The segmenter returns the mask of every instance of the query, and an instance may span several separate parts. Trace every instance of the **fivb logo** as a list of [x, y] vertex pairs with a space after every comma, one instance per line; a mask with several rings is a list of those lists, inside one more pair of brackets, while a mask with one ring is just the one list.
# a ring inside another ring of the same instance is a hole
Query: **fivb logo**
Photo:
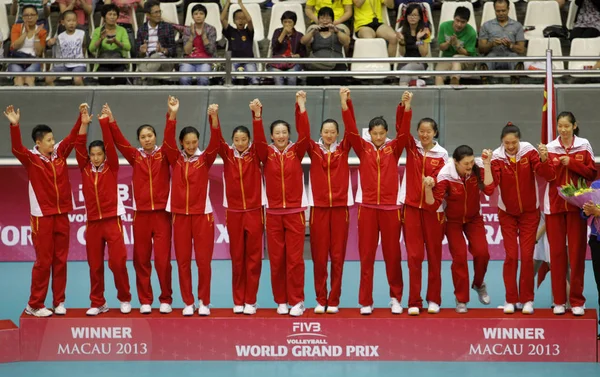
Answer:
[[321, 324], [318, 322], [293, 322], [292, 325], [292, 333], [313, 334], [320, 333], [321, 331]]

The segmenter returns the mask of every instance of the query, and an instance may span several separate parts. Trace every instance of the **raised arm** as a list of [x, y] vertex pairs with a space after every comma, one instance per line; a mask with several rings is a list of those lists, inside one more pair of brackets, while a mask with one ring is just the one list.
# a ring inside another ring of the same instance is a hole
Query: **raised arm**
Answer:
[[220, 20], [224, 31], [226, 30], [229, 24], [228, 23], [228, 19], [229, 9], [231, 4], [230, 0], [226, 0], [225, 5], [224, 5], [220, 15]]
[[87, 146], [87, 134], [89, 123], [90, 117], [86, 105], [81, 111], [81, 117], [87, 121], [82, 123], [75, 143], [76, 159], [79, 167], [81, 171], [89, 164], [89, 156]]
[[168, 96], [168, 110], [166, 123], [165, 128], [163, 141], [163, 145], [169, 164], [174, 165], [179, 157], [181, 153], [177, 147], [176, 134], [176, 128], [177, 124], [176, 120], [177, 114], [179, 107], [179, 103], [178, 99], [172, 96]]
[[218, 104], [211, 104], [208, 108], [208, 112], [210, 124], [210, 129], [211, 131], [209, 143], [207, 147], [202, 156], [206, 162], [209, 167], [213, 164], [219, 151], [220, 144], [222, 137], [220, 126], [218, 118]]
[[118, 172], [119, 168], [119, 163], [117, 151], [115, 145], [110, 128], [109, 120], [112, 116], [109, 106], [105, 104], [99, 117], [98, 117], [102, 133], [102, 136], [105, 148], [106, 158], [106, 162], [109, 168], [116, 173]]
[[259, 159], [263, 164], [267, 162], [268, 156], [268, 144], [265, 136], [262, 115], [262, 105], [258, 99], [254, 99], [249, 105], [252, 113], [253, 119], [253, 126], [254, 142], [256, 150], [257, 155]]
[[111, 134], [116, 147], [122, 154], [129, 164], [133, 166], [135, 163], [136, 158], [140, 152], [136, 148], [132, 146], [122, 133], [116, 121], [110, 112], [109, 119], [109, 125]]
[[345, 135], [349, 140], [352, 147], [355, 151], [360, 160], [363, 150], [363, 140], [359, 133], [357, 128], [353, 106], [350, 96], [350, 89], [344, 87], [340, 89], [340, 95], [342, 111], [342, 116], [345, 128]]
[[296, 125], [296, 129], [298, 133], [298, 141], [296, 144], [295, 152], [298, 159], [302, 160], [309, 146], [310, 134], [310, 124], [308, 119], [308, 115], [306, 111], [306, 92], [302, 91], [296, 92], [296, 102], [295, 111]]
[[412, 119], [412, 112], [411, 105], [413, 94], [410, 92], [404, 92], [402, 98], [402, 102], [397, 106], [396, 121], [396, 128], [397, 134], [396, 136], [397, 144], [395, 152], [398, 159], [400, 157], [409, 140], [411, 137], [410, 130], [410, 126]]
[[58, 143], [56, 150], [57, 156], [63, 158], [67, 158], [72, 151], [75, 145], [76, 140], [82, 123], [82, 108], [89, 106], [86, 104], [81, 104], [79, 108], [80, 112], [75, 124], [71, 131], [63, 140]]
[[15, 112], [13, 105], [9, 105], [5, 110], [4, 114], [10, 123], [10, 132], [12, 148], [12, 153], [23, 165], [27, 167], [31, 163], [30, 158], [31, 152], [23, 145], [22, 140], [19, 123], [20, 119], [20, 111], [18, 108]]

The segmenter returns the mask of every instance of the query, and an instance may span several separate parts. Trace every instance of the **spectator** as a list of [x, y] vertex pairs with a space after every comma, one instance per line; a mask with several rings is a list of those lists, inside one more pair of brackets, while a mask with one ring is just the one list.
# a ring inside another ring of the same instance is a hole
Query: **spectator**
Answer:
[[[457, 7], [453, 20], [442, 23], [439, 28], [438, 34], [439, 48], [442, 52], [442, 57], [456, 57], [477, 56], [476, 46], [477, 38], [477, 33], [473, 27], [468, 24], [469, 19], [471, 15], [469, 9], [465, 7]], [[475, 66], [474, 63], [463, 63], [459, 62], [445, 63], [436, 64], [436, 70], [450, 70], [454, 71], [467, 70], [473, 70]], [[444, 85], [444, 76], [437, 76], [435, 80], [436, 85]], [[459, 85], [459, 77], [454, 75], [451, 79], [451, 85]]]
[[133, 26], [133, 18], [136, 17], [136, 9], [139, 7], [143, 7], [143, 0], [104, 0], [104, 4], [115, 4], [119, 9], [120, 13], [117, 22], [118, 25], [126, 29], [130, 41], [131, 47], [131, 57], [137, 57], [138, 48], [135, 44], [135, 36]]
[[[176, 57], [175, 30], [171, 24], [166, 22], [162, 21], [162, 12], [159, 1], [151, 0], [144, 3], [144, 9], [147, 20], [138, 31], [136, 42], [136, 46], [139, 46], [138, 57], [161, 58]], [[171, 72], [173, 69], [173, 64], [150, 63], [144, 63], [139, 65], [140, 72]]]
[[[310, 26], [305, 34], [301, 39], [301, 43], [306, 46], [310, 46], [312, 52], [310, 57], [319, 58], [343, 58], [343, 49], [349, 48], [350, 42], [350, 37], [344, 30], [334, 23], [334, 9], [327, 7], [321, 7], [318, 12], [318, 23]], [[307, 65], [306, 69], [322, 71], [343, 71], [347, 70], [346, 64], [326, 63], [312, 63]], [[307, 77], [307, 84], [312, 85], [323, 85], [324, 77]], [[342, 85], [345, 83], [343, 77], [338, 77], [335, 76], [331, 78], [331, 85]]]
[[[62, 14], [63, 20], [63, 25], [65, 30], [57, 36], [47, 41], [47, 46], [54, 46], [54, 54], [56, 58], [80, 59], [84, 58], [85, 32], [77, 28], [78, 24], [77, 14], [71, 10], [67, 10]], [[52, 69], [52, 72], [86, 72], [86, 64], [82, 63], [65, 63], [63, 64], [55, 64]], [[53, 86], [57, 76], [49, 76], [45, 79], [46, 85]], [[84, 85], [82, 76], [73, 77], [73, 81], [75, 85], [80, 86]]]
[[[295, 29], [295, 25], [297, 20], [297, 14], [291, 11], [287, 11], [282, 14], [281, 21], [283, 26], [275, 30], [271, 41], [272, 47], [272, 56], [275, 58], [298, 58], [307, 56], [305, 47], [301, 42], [303, 34]], [[301, 64], [292, 63], [271, 63], [268, 67], [268, 71], [301, 71]], [[287, 76], [287, 84], [292, 86], [296, 85], [297, 77], [293, 76]], [[284, 76], [274, 76], [275, 85], [284, 85]]]
[[[254, 58], [253, 48], [254, 42], [254, 28], [252, 18], [243, 4], [242, 0], [237, 0], [240, 8], [234, 12], [233, 19], [235, 27], [228, 24], [228, 19], [230, 4], [230, 0], [227, 0], [222, 12], [221, 13], [221, 21], [223, 28], [223, 35], [228, 39], [228, 51], [231, 51], [233, 58]], [[233, 66], [234, 71], [241, 71], [256, 72], [257, 68], [255, 63], [234, 63]], [[251, 85], [257, 85], [259, 81], [258, 77], [254, 76], [248, 78]]]
[[353, 0], [354, 4], [354, 29], [359, 38], [382, 38], [386, 40], [388, 44], [388, 53], [389, 57], [395, 57], [397, 49], [397, 37], [392, 27], [383, 23], [383, 12], [387, 12], [387, 9], [382, 7], [383, 4], [390, 9], [394, 7], [394, 0]]
[[0, 57], [4, 57], [4, 37], [1, 31], [0, 32]]
[[[102, 6], [101, 14], [104, 21], [104, 25], [95, 29], [93, 33], [91, 42], [88, 50], [99, 58], [107, 58], [114, 59], [127, 57], [127, 53], [130, 51], [131, 47], [126, 31], [123, 27], [118, 26], [116, 22], [119, 16], [119, 8], [115, 4], [110, 4]], [[99, 72], [120, 72], [125, 71], [126, 67], [124, 64], [100, 64], [94, 68]], [[100, 77], [98, 80], [101, 85], [122, 85], [126, 83], [126, 79], [123, 77], [109, 78], [111, 77]]]
[[[77, 20], [77, 24], [81, 27], [85, 27], [88, 23], [88, 19], [93, 11], [93, 7], [92, 0], [55, 0], [59, 5], [60, 10], [60, 14], [63, 15], [67, 11], [74, 11], [76, 15]], [[59, 28], [59, 34], [65, 29], [60, 30]]]
[[600, 61], [599, 61], [594, 65], [593, 69], [600, 69]]
[[47, 32], [49, 31], [48, 19], [50, 15], [50, 0], [12, 0], [11, 9], [11, 15], [17, 16], [15, 23], [22, 23], [23, 19], [24, 7], [28, 5], [32, 6], [35, 8], [38, 15], [37, 23], [43, 25]]
[[333, 25], [342, 30], [346, 35], [350, 36], [351, 34], [350, 30], [351, 24], [350, 22], [353, 15], [353, 4], [352, 0], [308, 0], [306, 3], [305, 14], [313, 23], [317, 24], [319, 23], [318, 16], [318, 12], [324, 7], [330, 7], [333, 11], [334, 15], [333, 18]]
[[[205, 22], [207, 11], [206, 7], [201, 4], [195, 4], [192, 9], [192, 16], [194, 23], [190, 27], [186, 27], [183, 36], [184, 52], [186, 57], [193, 58], [213, 58], [216, 52], [216, 31], [215, 27]], [[184, 63], [180, 65], [179, 72], [210, 72], [213, 65], [209, 63], [193, 64]], [[209, 76], [198, 76], [197, 81], [198, 85], [209, 85]], [[192, 76], [188, 77], [180, 77], [180, 85], [190, 85], [192, 82]]]
[[[405, 13], [401, 16], [400, 25], [397, 34], [400, 55], [404, 57], [426, 57], [429, 53], [431, 31], [425, 21], [423, 10], [422, 6], [418, 3], [412, 3], [404, 8]], [[400, 67], [401, 70], [427, 70], [427, 63], [412, 63], [402, 64]], [[408, 85], [411, 81], [419, 79], [417, 76], [405, 76], [400, 76], [400, 85]]]
[[577, 6], [579, 7], [576, 16], [573, 30], [571, 32], [570, 37], [571, 39], [580, 38], [595, 38], [600, 36], [600, 0], [574, 0]]
[[[488, 57], [516, 57], [525, 53], [525, 42], [523, 26], [518, 22], [508, 17], [510, 2], [509, 0], [494, 0], [494, 7], [496, 18], [488, 21], [483, 24], [480, 31], [479, 40], [479, 52]], [[480, 70], [523, 70], [524, 66], [522, 62], [485, 62], [480, 65]], [[513, 76], [511, 80], [513, 84], [518, 84], [520, 80], [518, 76]], [[488, 83], [487, 77], [481, 77], [484, 84]]]
[[[32, 5], [25, 5], [22, 9], [23, 23], [18, 23], [14, 24], [11, 30], [11, 36], [10, 55], [14, 58], [32, 58], [41, 57], [45, 49], [47, 33], [43, 26], [37, 24], [38, 14], [36, 7]], [[13, 63], [8, 66], [8, 72], [39, 72], [41, 69], [41, 63], [25, 64], [15, 64]], [[29, 86], [35, 86], [35, 76], [18, 76], [13, 79], [16, 86], [22, 86], [25, 84]]]

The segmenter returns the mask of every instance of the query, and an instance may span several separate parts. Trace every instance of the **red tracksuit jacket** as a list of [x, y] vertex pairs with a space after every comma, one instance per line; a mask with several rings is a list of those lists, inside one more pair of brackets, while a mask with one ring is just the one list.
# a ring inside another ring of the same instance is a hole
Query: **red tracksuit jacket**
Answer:
[[19, 124], [9, 126], [10, 130], [13, 155], [20, 161], [27, 170], [29, 182], [29, 191], [30, 211], [31, 215], [37, 217], [67, 213], [73, 210], [73, 200], [66, 159], [73, 149], [81, 123], [81, 118], [79, 118], [68, 136], [54, 146], [53, 153], [49, 159], [42, 155], [35, 146], [31, 151], [23, 146]]
[[78, 135], [76, 143], [76, 156], [79, 167], [82, 173], [82, 184], [87, 216], [88, 221], [104, 219], [124, 215], [125, 209], [119, 197], [118, 190], [118, 174], [119, 164], [118, 157], [110, 129], [108, 118], [104, 118], [100, 120], [106, 155], [105, 160], [97, 169], [90, 161], [86, 144], [87, 135]]
[[163, 143], [163, 148], [172, 167], [172, 173], [171, 188], [166, 210], [175, 214], [198, 215], [212, 213], [212, 207], [209, 196], [209, 170], [217, 156], [220, 140], [220, 129], [215, 129], [209, 125], [211, 132], [210, 141], [205, 151], [196, 150], [195, 154], [189, 158], [185, 155], [185, 152], [178, 149], [175, 135], [176, 131], [176, 122], [168, 122], [165, 131], [165, 139]]
[[[547, 144], [549, 156], [548, 158], [554, 166], [555, 172], [555, 179], [549, 181], [544, 197], [544, 214], [552, 214], [568, 212], [579, 212], [580, 209], [569, 204], [558, 195], [558, 188], [564, 185], [572, 182], [576, 185], [581, 176], [588, 181], [592, 181], [596, 178], [597, 173], [593, 151], [591, 146], [587, 139], [574, 136], [573, 144], [570, 148], [565, 148], [560, 141], [560, 137]], [[558, 158], [562, 156], [569, 156], [570, 160], [568, 166], [562, 165]]]
[[[421, 142], [410, 135], [410, 126], [412, 119], [412, 111], [406, 112], [403, 105], [399, 104], [397, 110], [397, 116], [403, 121], [397, 121], [397, 128], [400, 124], [404, 129], [397, 129], [397, 132], [402, 134], [405, 139], [405, 147], [407, 151], [407, 158], [400, 193], [400, 199], [401, 203], [417, 208], [422, 208], [426, 207], [425, 198], [425, 192], [423, 182], [423, 177], [430, 177], [437, 178], [439, 172], [448, 161], [448, 154], [445, 148], [436, 143], [434, 147], [426, 153], [423, 148]], [[444, 210], [441, 205], [438, 211]], [[405, 122], [405, 117], [408, 117]]]
[[[170, 187], [170, 168], [167, 156], [162, 146], [156, 146], [153, 152], [149, 154], [144, 151], [143, 148], [134, 148], [122, 134], [116, 122], [111, 122], [110, 125], [112, 134], [117, 148], [133, 168], [132, 186], [133, 188], [133, 208], [137, 211], [144, 211], [165, 210], [169, 195]], [[170, 121], [174, 129], [176, 126], [176, 121], [169, 120], [167, 114], [167, 128]]]
[[[403, 151], [402, 138], [406, 136], [398, 132], [396, 138], [392, 140], [388, 140], [378, 149], [368, 140], [364, 139], [358, 134], [352, 101], [348, 101], [348, 109], [342, 112], [344, 122], [353, 147], [360, 160], [359, 171], [359, 182], [355, 202], [370, 205], [400, 205], [400, 184], [398, 172], [398, 161]], [[402, 119], [401, 115], [397, 113], [397, 120]], [[407, 127], [398, 126], [396, 128], [407, 129]], [[410, 120], [407, 116], [408, 122], [410, 128]]]
[[[330, 146], [330, 151], [326, 150], [321, 141], [316, 142], [309, 138], [309, 145], [308, 152], [311, 159], [311, 164], [309, 176], [308, 204], [311, 206], [322, 207], [345, 207], [353, 204], [353, 200], [350, 182], [350, 174], [348, 162], [348, 157], [351, 146], [348, 137], [344, 136], [340, 144], [336, 142]], [[310, 126], [307, 112], [300, 113], [298, 107], [296, 110], [296, 123], [303, 131], [306, 135], [310, 135]]]
[[[481, 215], [480, 198], [480, 191], [477, 178], [474, 173], [467, 177], [463, 180], [457, 173], [453, 159], [450, 159], [446, 165], [441, 169], [437, 177], [437, 182], [433, 190], [435, 201], [433, 205], [429, 206], [430, 210], [434, 210], [440, 207], [444, 199], [446, 204], [445, 211], [448, 222], [466, 223]], [[488, 196], [494, 191], [490, 186], [484, 188], [483, 192]], [[482, 182], [484, 178], [484, 172], [482, 167], [474, 166], [474, 169], [480, 168]]]
[[264, 166], [264, 173], [266, 184], [267, 208], [276, 209], [299, 208], [306, 207], [308, 204], [304, 188], [304, 175], [301, 162], [307, 150], [309, 142], [309, 136], [305, 134], [303, 129], [298, 128], [299, 138], [297, 143], [290, 142], [284, 151], [280, 151], [273, 145], [268, 145], [263, 130], [262, 119], [253, 119], [253, 126], [255, 130], [255, 138], [257, 153]]
[[490, 185], [492, 189], [499, 187], [498, 207], [509, 214], [514, 216], [518, 216], [525, 212], [535, 211], [539, 210], [538, 186], [535, 175], [537, 174], [550, 181], [555, 175], [553, 166], [550, 162], [550, 157], [543, 164], [540, 160], [538, 151], [530, 143], [524, 142], [520, 142], [519, 151], [515, 157], [515, 162], [512, 162], [506, 154], [503, 146], [498, 148], [493, 152], [491, 165], [494, 182]]
[[[261, 208], [264, 203], [262, 184], [262, 174], [260, 161], [257, 154], [256, 143], [251, 143], [245, 151], [240, 154], [235, 147], [229, 145], [220, 134], [220, 144], [218, 152], [224, 162], [224, 169], [223, 174], [225, 191], [223, 207], [235, 210], [249, 210]], [[262, 129], [258, 131], [254, 128], [254, 134], [264, 132]]]

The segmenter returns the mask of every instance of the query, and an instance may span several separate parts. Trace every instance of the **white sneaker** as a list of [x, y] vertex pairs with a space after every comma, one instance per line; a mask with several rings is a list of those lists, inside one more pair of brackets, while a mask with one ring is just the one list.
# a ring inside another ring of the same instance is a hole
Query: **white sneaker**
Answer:
[[503, 307], [503, 310], [504, 314], [514, 314], [515, 310], [515, 308], [514, 304], [510, 303], [505, 303]]
[[285, 315], [289, 314], [289, 312], [288, 305], [284, 303], [285, 304], [278, 304], [277, 311], [278, 314], [281, 315]]
[[161, 303], [160, 306], [159, 310], [161, 314], [167, 314], [172, 312], [172, 307], [170, 304], [166, 303]]
[[236, 314], [243, 314], [244, 310], [244, 306], [242, 305], [235, 305], [233, 308], [233, 313]]
[[326, 310], [325, 307], [319, 304], [314, 308], [314, 313], [317, 314], [324, 314]]
[[[534, 313], [533, 301], [532, 303], [532, 301], [528, 301], [530, 302], [526, 302], [523, 306], [522, 304], [522, 313], [528, 315], [530, 315]], [[517, 307], [518, 309], [518, 304]]]
[[210, 314], [210, 309], [208, 306], [204, 305], [202, 300], [199, 300], [199, 302], [198, 315], [203, 316], [209, 316]]
[[371, 315], [373, 311], [373, 307], [371, 306], [362, 306], [360, 309], [360, 314], [363, 315]]
[[554, 304], [553, 313], [556, 315], [564, 315], [566, 310], [565, 305], [558, 305]]
[[585, 314], [585, 310], [583, 306], [576, 306], [578, 307], [573, 307], [572, 310], [573, 315], [578, 316], [582, 316]]
[[328, 306], [326, 311], [328, 315], [329, 314], [335, 314], [339, 312], [339, 308], [336, 306]]
[[120, 309], [121, 313], [125, 314], [129, 314], [131, 312], [132, 308], [130, 302], [121, 302], [120, 305]]
[[420, 309], [417, 307], [410, 307], [408, 310], [408, 315], [413, 316], [418, 316], [420, 313]]
[[89, 309], [88, 310], [86, 313], [87, 316], [96, 316], [102, 313], [108, 312], [110, 310], [109, 309], [106, 304], [105, 304], [100, 307], [93, 307]]
[[455, 311], [460, 314], [463, 314], [468, 312], [467, 305], [466, 303], [461, 303], [457, 302]]
[[193, 315], [195, 310], [194, 305], [189, 305], [185, 306], [182, 312], [183, 316], [191, 316]]
[[256, 304], [245, 304], [243, 312], [243, 314], [248, 315], [252, 315], [256, 314], [257, 309]]
[[438, 314], [440, 311], [440, 306], [436, 303], [432, 302], [428, 304], [428, 313], [431, 314]]
[[291, 308], [289, 313], [290, 315], [295, 317], [302, 316], [305, 310], [304, 303], [305, 302], [299, 302], [299, 303], [295, 305]]
[[392, 314], [401, 314], [403, 311], [403, 309], [400, 303], [396, 298], [392, 298], [390, 304]]
[[54, 308], [54, 314], [59, 315], [66, 315], [67, 311], [64, 305], [64, 303], [60, 303], [57, 307]]
[[34, 309], [28, 305], [25, 310], [25, 313], [33, 316], [42, 318], [43, 317], [47, 317], [52, 316], [53, 312], [46, 308]]
[[146, 304], [142, 305], [141, 305], [140, 309], [140, 313], [143, 314], [150, 314], [152, 310], [151, 306]]
[[478, 297], [480, 302], [485, 305], [489, 305], [491, 301], [487, 291], [487, 287], [484, 281], [480, 287], [475, 287], [473, 284], [473, 289], [478, 293]]

